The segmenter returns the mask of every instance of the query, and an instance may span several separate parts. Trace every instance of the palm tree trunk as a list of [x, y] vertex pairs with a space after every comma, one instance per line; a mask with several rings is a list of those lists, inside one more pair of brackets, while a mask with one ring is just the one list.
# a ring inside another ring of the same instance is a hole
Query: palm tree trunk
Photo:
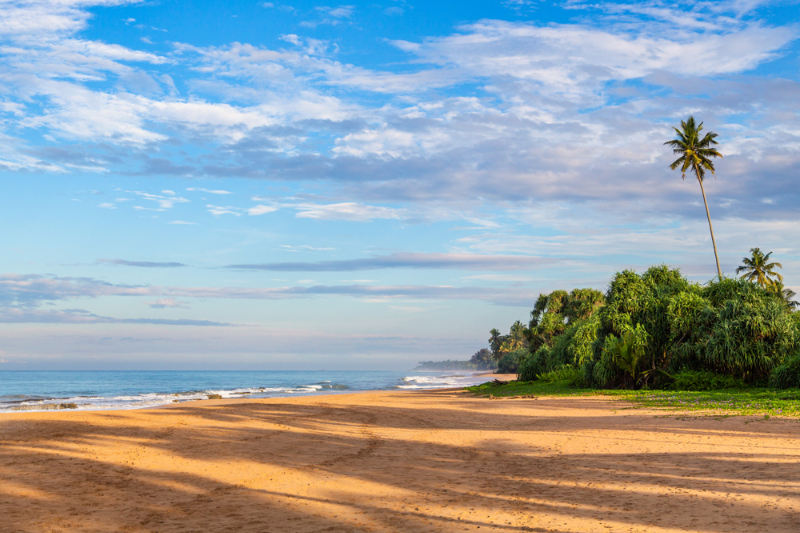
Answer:
[[703, 197], [708, 220], [711, 237], [715, 256], [716, 264], [718, 272], [719, 280], [722, 281], [722, 277], [720, 265], [716, 246], [713, 231], [709, 210], [705, 193], [702, 180], [698, 179]]

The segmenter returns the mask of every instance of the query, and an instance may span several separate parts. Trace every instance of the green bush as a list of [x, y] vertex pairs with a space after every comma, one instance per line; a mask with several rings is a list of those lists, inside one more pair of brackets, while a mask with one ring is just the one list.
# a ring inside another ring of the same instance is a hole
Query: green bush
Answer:
[[699, 291], [699, 287], [694, 286], [682, 277], [678, 269], [671, 269], [664, 264], [650, 268], [641, 275], [628, 270], [616, 274], [610, 283], [605, 306], [600, 310], [601, 335], [610, 334], [620, 337], [624, 332], [636, 329], [640, 324], [646, 331], [648, 340], [645, 347], [643, 364], [649, 367], [661, 367], [667, 363], [669, 351], [675, 340], [674, 329], [670, 321], [669, 307], [672, 300], [682, 293]]
[[507, 352], [498, 362], [497, 373], [517, 373], [521, 360], [528, 356], [528, 351], [524, 348], [509, 352]]
[[509, 355], [501, 366], [509, 371], [517, 366], [520, 380], [530, 381], [568, 366], [579, 373], [586, 387], [658, 387], [670, 382], [672, 388], [698, 391], [737, 387], [744, 383], [763, 386], [768, 378], [780, 386], [800, 386], [800, 362], [788, 362], [800, 349], [800, 313], [793, 313], [784, 301], [758, 285], [741, 279], [714, 280], [704, 285], [689, 282], [678, 270], [659, 264], [641, 274], [628, 270], [618, 273], [612, 278], [605, 296], [594, 290], [555, 291], [540, 296], [531, 314], [529, 354], [522, 358]]
[[602, 345], [599, 359], [591, 366], [591, 375], [586, 371], [584, 371], [584, 376], [587, 380], [601, 387], [606, 387], [610, 385], [617, 375], [618, 370], [613, 360], [613, 351], [619, 339], [611, 333], [605, 337]]
[[545, 372], [550, 349], [546, 346], [542, 346], [534, 354], [528, 354], [520, 361], [518, 369], [518, 381], [532, 381], [536, 380], [539, 374]]
[[560, 368], [544, 373], [537, 375], [538, 380], [547, 383], [562, 383], [572, 387], [578, 387], [582, 386], [584, 382], [581, 370], [571, 365], [565, 365]]
[[675, 324], [676, 334], [681, 333], [680, 344], [672, 350], [675, 356], [671, 363], [671, 370], [676, 371], [684, 368], [710, 371], [740, 377], [751, 383], [764, 382], [772, 370], [794, 354], [800, 340], [792, 315], [785, 306], [765, 289], [744, 280], [736, 279], [722, 279], [701, 289], [700, 295], [707, 304], [701, 307], [700, 302], [694, 302], [689, 313], [693, 317], [680, 325]]
[[551, 293], [540, 295], [531, 313], [529, 329], [532, 354], [542, 346], [554, 347], [555, 340], [571, 327], [596, 315], [597, 310], [603, 306], [605, 299], [602, 293], [596, 290], [588, 289], [575, 289], [568, 293], [562, 290], [556, 290]]
[[[766, 290], [752, 283], [737, 278], [711, 282], [705, 286], [689, 283], [677, 270], [662, 266], [649, 268], [642, 276], [630, 271], [620, 272], [612, 279], [606, 299], [606, 305], [600, 311], [601, 326], [598, 335], [606, 350], [605, 339], [611, 335], [619, 338], [624, 332], [641, 326], [646, 330], [648, 339], [641, 362], [642, 369], [657, 369], [643, 378], [643, 384], [650, 385], [660, 371], [677, 373], [683, 370], [705, 371], [737, 377], [753, 384], [765, 382], [771, 370], [793, 354], [800, 343], [796, 320], [784, 305]], [[601, 386], [624, 386], [626, 373], [601, 353], [595, 353], [596, 362], [589, 364], [594, 384]]]
[[800, 388], [800, 353], [787, 360], [782, 364], [774, 368], [769, 378], [769, 386], [773, 388], [783, 389], [792, 388]]
[[725, 389], [741, 389], [746, 387], [744, 380], [732, 376], [719, 374], [707, 371], [702, 371], [684, 370], [672, 376], [674, 381], [664, 388], [672, 390], [695, 391], [705, 391]]

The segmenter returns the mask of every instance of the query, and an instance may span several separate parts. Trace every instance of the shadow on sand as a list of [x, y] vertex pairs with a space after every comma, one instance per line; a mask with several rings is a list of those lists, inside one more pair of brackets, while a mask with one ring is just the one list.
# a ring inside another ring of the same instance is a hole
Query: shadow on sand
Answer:
[[193, 403], [160, 410], [116, 412], [30, 414], [0, 418], [0, 527], [3, 533], [51, 531], [145, 532], [464, 531], [656, 531], [662, 528], [719, 533], [800, 531], [800, 423], [782, 419], [757, 424], [743, 418], [686, 420], [631, 411], [615, 414], [604, 400], [487, 401], [449, 392], [427, 392], [389, 397], [373, 406], [349, 401], [347, 396], [319, 397], [302, 401], [275, 400], [243, 403]]

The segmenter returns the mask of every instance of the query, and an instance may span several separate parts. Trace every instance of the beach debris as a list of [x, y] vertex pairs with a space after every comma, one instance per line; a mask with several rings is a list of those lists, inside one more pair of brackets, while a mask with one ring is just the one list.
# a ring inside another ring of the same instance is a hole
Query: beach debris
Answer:
[[222, 399], [222, 396], [219, 394], [208, 394], [207, 397], [210, 400], [218, 399]]

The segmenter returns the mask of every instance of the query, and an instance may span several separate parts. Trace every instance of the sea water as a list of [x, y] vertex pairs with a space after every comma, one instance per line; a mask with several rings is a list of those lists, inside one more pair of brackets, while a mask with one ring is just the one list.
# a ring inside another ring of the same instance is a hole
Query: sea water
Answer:
[[0, 371], [0, 413], [40, 411], [62, 408], [69, 404], [83, 410], [126, 409], [152, 407], [190, 400], [205, 399], [212, 394], [227, 398], [256, 398], [379, 390], [403, 390], [460, 387], [481, 383], [490, 379], [480, 373], [463, 371], [431, 372], [349, 371]]

